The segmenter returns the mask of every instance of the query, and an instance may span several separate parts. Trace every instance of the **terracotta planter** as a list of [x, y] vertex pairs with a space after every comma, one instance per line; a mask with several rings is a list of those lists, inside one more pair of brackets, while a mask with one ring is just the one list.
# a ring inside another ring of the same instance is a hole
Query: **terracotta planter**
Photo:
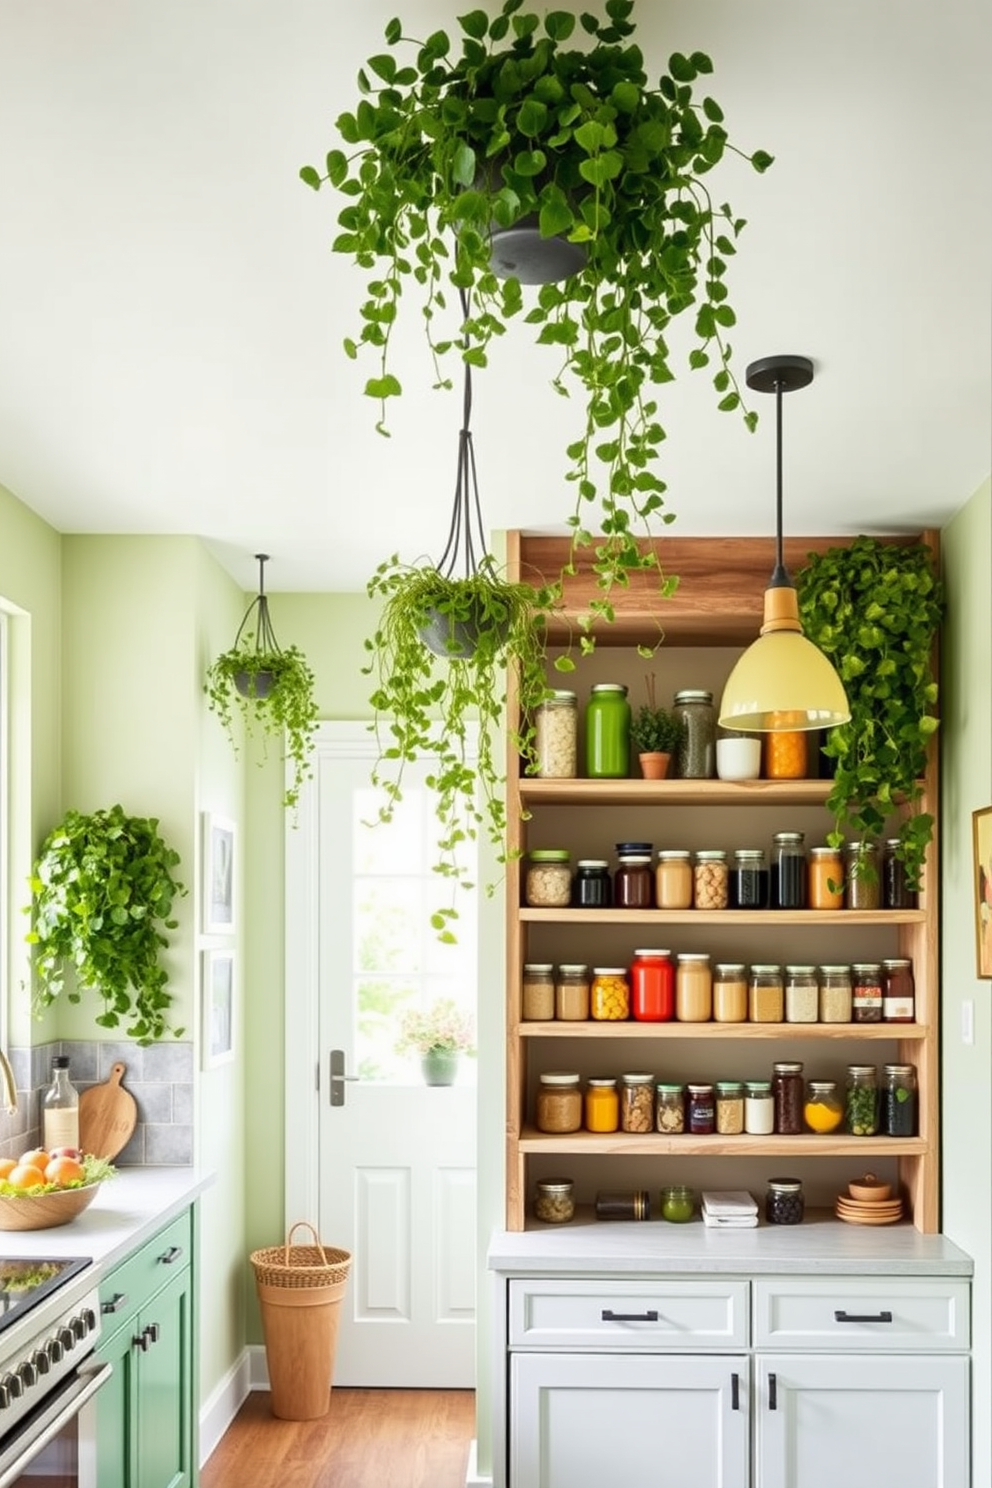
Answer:
[[670, 755], [666, 753], [653, 752], [639, 754], [639, 760], [643, 778], [648, 779], [662, 779], [667, 777], [670, 759]]

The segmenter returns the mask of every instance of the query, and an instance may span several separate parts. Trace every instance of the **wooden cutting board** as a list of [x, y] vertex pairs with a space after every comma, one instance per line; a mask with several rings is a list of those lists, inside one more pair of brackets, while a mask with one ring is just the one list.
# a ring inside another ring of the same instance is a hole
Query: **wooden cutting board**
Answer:
[[89, 1088], [81, 1093], [79, 1103], [80, 1146], [84, 1152], [111, 1160], [123, 1149], [133, 1133], [137, 1119], [136, 1099], [120, 1085], [125, 1072], [124, 1062], [115, 1062], [107, 1081]]

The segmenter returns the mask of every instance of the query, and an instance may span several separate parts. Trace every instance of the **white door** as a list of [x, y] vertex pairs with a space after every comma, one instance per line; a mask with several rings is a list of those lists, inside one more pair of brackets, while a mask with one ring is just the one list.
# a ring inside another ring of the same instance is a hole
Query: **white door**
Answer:
[[[473, 1013], [477, 973], [475, 896], [460, 892], [456, 947], [440, 944], [428, 921], [447, 888], [430, 869], [436, 832], [432, 796], [422, 784], [428, 765], [410, 765], [393, 823], [370, 825], [378, 802], [368, 780], [375, 750], [365, 725], [321, 724], [311, 781], [302, 793], [298, 828], [287, 831], [287, 999], [313, 999], [317, 1008], [296, 1021], [288, 1008], [287, 1036], [298, 1052], [287, 1058], [287, 1196], [295, 1187], [291, 1173], [309, 1165], [315, 1172], [295, 1188], [315, 1202], [322, 1239], [352, 1251], [352, 1269], [340, 1320], [334, 1374], [336, 1385], [473, 1388], [475, 1344], [476, 1095], [474, 1059], [463, 1057], [454, 1087], [428, 1087], [422, 1080], [419, 1058], [394, 1052], [403, 1012], [446, 999]], [[300, 1077], [315, 1090], [307, 1141], [301, 1144], [295, 1118], [306, 1105]], [[347, 1079], [331, 1081], [332, 1058]]]

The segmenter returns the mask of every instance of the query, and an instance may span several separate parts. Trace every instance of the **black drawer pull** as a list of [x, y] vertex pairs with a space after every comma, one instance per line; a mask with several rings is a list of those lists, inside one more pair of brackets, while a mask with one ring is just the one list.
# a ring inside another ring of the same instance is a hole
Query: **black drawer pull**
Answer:
[[657, 1322], [660, 1314], [655, 1310], [651, 1310], [638, 1314], [628, 1314], [616, 1313], [608, 1309], [604, 1309], [601, 1315], [603, 1321], [630, 1322]]
[[842, 1323], [892, 1323], [893, 1315], [891, 1311], [885, 1310], [873, 1315], [865, 1314], [866, 1315], [850, 1314], [843, 1310], [836, 1310], [834, 1314], [836, 1321]]
[[110, 1300], [101, 1302], [101, 1313], [106, 1315], [120, 1311], [127, 1303], [128, 1299], [127, 1294], [117, 1292]]
[[733, 1372], [731, 1376], [731, 1407], [734, 1412], [740, 1410], [740, 1395], [739, 1390], [740, 1382], [738, 1372]]
[[769, 1408], [772, 1412], [777, 1410], [777, 1377], [776, 1373], [771, 1372], [768, 1377], [769, 1383]]
[[183, 1255], [182, 1247], [172, 1246], [158, 1258], [161, 1264], [168, 1265], [173, 1264]]

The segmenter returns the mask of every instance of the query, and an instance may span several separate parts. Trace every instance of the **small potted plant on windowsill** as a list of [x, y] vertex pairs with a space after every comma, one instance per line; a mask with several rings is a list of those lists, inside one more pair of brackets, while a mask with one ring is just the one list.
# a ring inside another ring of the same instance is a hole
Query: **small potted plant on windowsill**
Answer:
[[411, 1009], [404, 1014], [395, 1048], [398, 1054], [415, 1053], [420, 1056], [423, 1076], [427, 1085], [452, 1085], [456, 1079], [460, 1055], [475, 1057], [473, 1021], [470, 1014], [459, 1008], [452, 999], [438, 999], [426, 1011]]
[[656, 704], [654, 678], [650, 676], [647, 680], [648, 702], [641, 706], [631, 722], [631, 739], [637, 751], [643, 777], [647, 779], [662, 779], [667, 776], [671, 755], [676, 752], [681, 741], [684, 725], [679, 717]]

